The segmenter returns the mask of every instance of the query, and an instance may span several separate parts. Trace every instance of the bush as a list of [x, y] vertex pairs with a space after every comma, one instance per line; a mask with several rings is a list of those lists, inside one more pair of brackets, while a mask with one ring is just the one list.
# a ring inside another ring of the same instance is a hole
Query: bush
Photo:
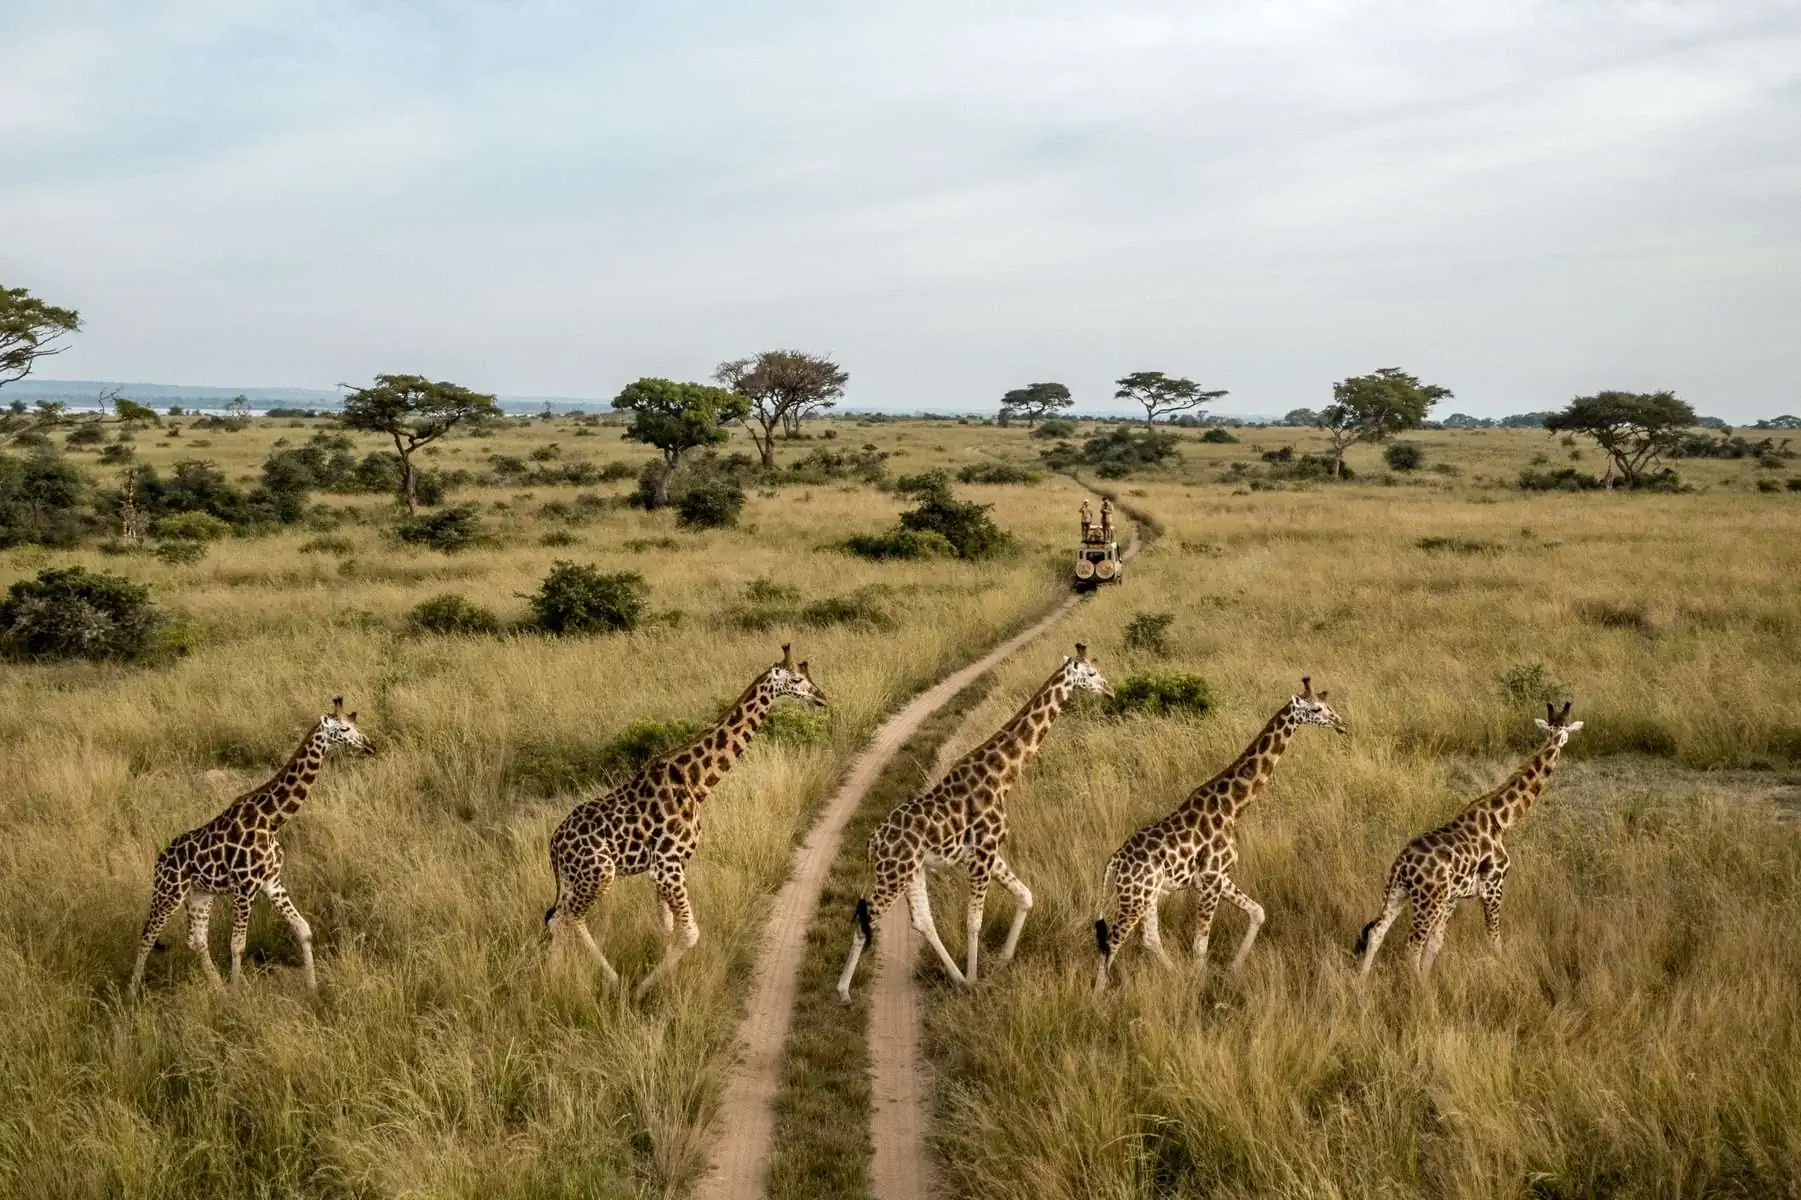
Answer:
[[1514, 665], [1501, 673], [1496, 680], [1497, 690], [1511, 702], [1517, 705], [1535, 705], [1556, 700], [1567, 694], [1567, 686], [1556, 680], [1544, 662], [1533, 661]]
[[636, 573], [603, 573], [596, 567], [558, 560], [530, 601], [535, 626], [552, 634], [581, 634], [626, 631], [636, 628], [645, 616], [648, 589], [642, 576]]
[[808, 604], [800, 609], [798, 616], [801, 623], [813, 628], [827, 628], [837, 626], [847, 626], [871, 629], [890, 629], [896, 624], [881, 600], [885, 589], [878, 586], [861, 588], [847, 596], [830, 597]]
[[456, 553], [487, 541], [478, 510], [472, 505], [460, 505], [432, 513], [405, 519], [396, 525], [395, 534], [404, 543], [426, 547], [445, 553]]
[[397, 494], [400, 488], [402, 475], [400, 459], [397, 454], [385, 451], [376, 451], [367, 455], [357, 463], [341, 486], [346, 490], [376, 494]]
[[1425, 457], [1423, 447], [1417, 443], [1401, 441], [1390, 443], [1384, 450], [1384, 460], [1392, 470], [1407, 472], [1417, 470], [1423, 465]]
[[628, 776], [659, 756], [693, 741], [708, 727], [705, 723], [686, 719], [660, 721], [640, 718], [623, 727], [601, 750], [597, 763], [603, 775]]
[[1782, 486], [1775, 480], [1766, 478], [1757, 481], [1757, 490], [1762, 493], [1776, 493], [1782, 490]]
[[193, 565], [203, 560], [207, 553], [207, 545], [201, 540], [172, 540], [161, 542], [155, 547], [154, 554], [161, 561], [170, 565]]
[[900, 514], [900, 531], [939, 535], [949, 544], [957, 557], [970, 560], [992, 558], [1011, 548], [1011, 536], [994, 524], [988, 514], [991, 506], [954, 500], [947, 475], [940, 471], [932, 471], [897, 481], [896, 492], [919, 500], [918, 507]]
[[1603, 489], [1606, 485], [1602, 479], [1594, 475], [1581, 472], [1573, 468], [1566, 467], [1552, 470], [1521, 469], [1518, 482], [1520, 489], [1538, 491], [1583, 491]]
[[1078, 432], [1078, 426], [1072, 421], [1054, 418], [1045, 420], [1032, 429], [1029, 436], [1035, 438], [1051, 440], [1073, 438]]
[[502, 621], [492, 611], [455, 593], [444, 593], [426, 600], [415, 606], [408, 614], [408, 623], [415, 631], [445, 635], [484, 635], [498, 633], [502, 628]]
[[844, 542], [844, 549], [853, 554], [872, 560], [956, 557], [955, 547], [941, 534], [906, 530], [894, 530], [880, 534], [854, 535]]
[[193, 542], [207, 542], [226, 537], [231, 531], [231, 526], [206, 511], [176, 513], [154, 519], [150, 524], [149, 532], [155, 538]]
[[1038, 471], [1010, 463], [993, 462], [966, 465], [957, 472], [958, 481], [967, 484], [1035, 484], [1043, 477]]
[[339, 536], [320, 536], [308, 540], [298, 547], [299, 552], [311, 554], [326, 553], [341, 556], [349, 555], [354, 552], [354, 544], [347, 538]]
[[821, 484], [839, 480], [855, 479], [878, 487], [886, 481], [889, 452], [879, 450], [872, 444], [866, 444], [858, 451], [816, 448], [789, 464], [786, 474], [792, 482]]
[[98, 460], [105, 465], [124, 465], [130, 463], [135, 456], [135, 448], [128, 444], [117, 443], [104, 447]]
[[737, 525], [746, 498], [743, 489], [729, 478], [716, 476], [686, 488], [675, 502], [678, 525], [694, 528], [725, 528]]
[[108, 435], [100, 425], [93, 423], [87, 423], [79, 426], [68, 434], [65, 439], [65, 444], [71, 447], [87, 447], [105, 444]]
[[1127, 647], [1162, 654], [1168, 653], [1166, 636], [1175, 619], [1173, 613], [1138, 613], [1127, 624], [1124, 631], [1124, 639]]
[[1224, 428], [1215, 426], [1208, 429], [1199, 439], [1202, 443], [1213, 444], [1238, 444], [1241, 440]]
[[1801, 492], [1801, 476], [1795, 476], [1788, 479], [1785, 484], [1787, 490], [1793, 492]]
[[1178, 437], [1173, 433], [1151, 430], [1140, 431], [1121, 427], [1085, 440], [1079, 450], [1071, 444], [1064, 443], [1041, 452], [1040, 457], [1052, 470], [1066, 471], [1085, 465], [1092, 468], [1099, 477], [1109, 479], [1122, 478], [1139, 470], [1157, 467], [1174, 458], [1179, 458]]
[[1108, 711], [1116, 715], [1136, 713], [1164, 716], [1183, 714], [1205, 715], [1217, 705], [1210, 687], [1202, 677], [1186, 673], [1171, 672], [1132, 675], [1116, 688], [1116, 696], [1108, 700]]
[[56, 453], [39, 451], [20, 458], [0, 453], [0, 548], [29, 544], [67, 547], [99, 528], [101, 519], [91, 509], [91, 488], [86, 473]]
[[165, 619], [150, 600], [148, 587], [114, 575], [78, 567], [43, 569], [35, 579], [14, 582], [0, 606], [0, 648], [10, 657], [39, 660], [78, 659], [131, 661], [146, 658]]
[[1493, 541], [1452, 536], [1420, 538], [1416, 544], [1418, 548], [1429, 553], [1436, 552], [1446, 552], [1466, 555], [1500, 553], [1501, 547]]

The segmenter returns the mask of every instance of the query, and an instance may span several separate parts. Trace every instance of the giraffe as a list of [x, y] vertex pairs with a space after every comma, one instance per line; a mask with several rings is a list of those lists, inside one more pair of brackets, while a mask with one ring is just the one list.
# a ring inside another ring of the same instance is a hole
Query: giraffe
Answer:
[[[1015, 915], [998, 959], [1004, 964], [1012, 958], [1034, 897], [999, 855], [1008, 828], [1004, 801], [1068, 700], [1079, 690], [1112, 696], [1114, 692], [1080, 642], [1073, 657], [1065, 657], [1059, 667], [999, 731], [953, 764], [933, 787], [896, 807], [869, 838], [867, 850], [874, 880], [872, 896], [858, 899], [851, 949], [837, 988], [841, 1000], [849, 1002], [851, 985], [862, 950], [873, 941], [874, 922], [903, 891], [907, 894], [913, 923], [935, 949], [951, 978], [961, 986], [976, 982], [980, 929], [989, 882], [998, 881], [1016, 897]], [[925, 868], [961, 863], [968, 871], [967, 970], [960, 970], [937, 934], [927, 894]]]
[[1163, 967], [1173, 966], [1161, 943], [1158, 916], [1159, 901], [1182, 887], [1194, 888], [1198, 901], [1194, 954], [1204, 969], [1213, 918], [1222, 897], [1246, 912], [1250, 923], [1232, 959], [1230, 970], [1237, 971], [1250, 951], [1266, 916], [1262, 907], [1233, 882], [1229, 873], [1237, 861], [1235, 829], [1238, 816], [1267, 782], [1295, 732], [1305, 725], [1323, 726], [1345, 734], [1346, 725], [1326, 703], [1328, 692], [1313, 693], [1309, 677], [1302, 677], [1303, 693], [1291, 696], [1233, 763], [1194, 790], [1176, 810], [1135, 832], [1108, 860], [1103, 883], [1117, 900], [1111, 927], [1103, 916], [1094, 923], [1100, 957], [1095, 991], [1106, 989], [1111, 964], [1142, 919], [1144, 944]]
[[283, 769], [263, 785], [240, 796], [212, 820], [175, 838], [156, 860], [151, 908], [141, 933], [130, 985], [132, 995], [140, 989], [148, 957], [177, 908], [188, 902], [188, 944], [199, 956], [212, 985], [224, 986], [208, 946], [208, 920], [215, 895], [229, 894], [233, 900], [230, 983], [239, 984], [252, 904], [260, 891], [287, 922], [300, 943], [303, 973], [307, 989], [317, 991], [311, 929], [290, 898], [282, 880], [283, 853], [276, 834], [301, 807], [329, 749], [343, 744], [372, 755], [374, 747], [356, 726], [356, 712], [342, 713], [342, 697], [334, 697], [332, 711], [321, 716]]
[[1352, 951], [1360, 957], [1359, 975], [1367, 974], [1386, 934], [1404, 906], [1412, 905], [1412, 918], [1408, 946], [1416, 970], [1427, 973], [1441, 948], [1450, 916], [1458, 900], [1480, 897], [1488, 939], [1497, 950], [1500, 943], [1500, 906], [1510, 860], [1502, 840], [1506, 831], [1529, 811], [1548, 783], [1565, 743], [1584, 723], [1568, 720], [1572, 704], [1566, 700], [1561, 712], [1547, 702], [1547, 717], [1534, 722], [1547, 735], [1544, 742], [1524, 764], [1496, 788], [1475, 800], [1451, 821], [1408, 842], [1387, 875], [1385, 907], [1379, 917], [1364, 926]]
[[686, 865], [700, 841], [700, 805], [748, 746], [777, 698], [795, 697], [824, 708], [825, 693], [809, 679], [807, 662], [794, 663], [790, 645], [782, 645], [783, 659], [760, 674], [721, 719], [689, 745], [672, 750], [646, 763], [628, 782], [575, 808], [552, 834], [548, 851], [559, 891], [544, 916], [553, 945], [561, 928], [574, 929], [609, 984], [617, 984], [618, 976], [588, 930], [585, 918], [618, 877], [650, 872], [656, 881], [665, 936], [680, 930], [679, 938], [670, 942], [660, 963], [638, 984], [635, 995], [639, 999], [700, 939], [685, 883]]

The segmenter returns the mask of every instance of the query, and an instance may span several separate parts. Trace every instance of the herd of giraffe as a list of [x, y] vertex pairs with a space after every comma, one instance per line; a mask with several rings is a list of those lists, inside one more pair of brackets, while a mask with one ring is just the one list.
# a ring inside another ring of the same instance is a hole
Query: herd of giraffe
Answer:
[[[1065, 706], [1079, 692], [1114, 694], [1080, 642], [1016, 714], [988, 739], [957, 760], [932, 787], [896, 807], [868, 840], [874, 889], [857, 903], [850, 952], [836, 989], [846, 1002], [861, 954], [873, 940], [874, 920], [905, 892], [913, 922], [957, 984], [974, 985], [987, 887], [996, 880], [1015, 897], [1014, 917], [999, 955], [1003, 964], [1013, 956], [1034, 896], [1000, 855], [1007, 832], [1006, 798]], [[574, 808], [552, 835], [548, 849], [558, 892], [544, 919], [553, 948], [573, 929], [610, 985], [619, 978], [587, 928], [586, 917], [619, 877], [649, 872], [656, 882], [667, 949], [635, 991], [641, 998], [701, 936], [687, 892], [686, 867], [699, 842], [702, 802], [746, 749], [777, 700], [790, 697], [823, 707], [827, 698], [786, 644], [782, 659], [761, 673], [721, 718], [692, 742], [648, 761], [628, 782]], [[1193, 888], [1199, 905], [1193, 954], [1204, 964], [1213, 917], [1222, 898], [1246, 912], [1250, 923], [1230, 962], [1236, 970], [1248, 955], [1264, 920], [1264, 909], [1233, 882], [1236, 819], [1267, 781], [1298, 728], [1315, 725], [1345, 733], [1345, 724], [1304, 676], [1301, 693], [1290, 697], [1235, 761], [1192, 792], [1172, 813], [1136, 831], [1107, 861], [1104, 878], [1115, 913], [1094, 923], [1100, 956], [1095, 990], [1105, 989], [1114, 959], [1135, 928], [1158, 963], [1170, 965], [1159, 934], [1158, 903], [1179, 888]], [[214, 986], [224, 986], [208, 947], [208, 919], [215, 896], [232, 897], [231, 983], [238, 983], [253, 902], [263, 894], [288, 923], [300, 945], [304, 981], [316, 990], [311, 929], [283, 886], [279, 829], [299, 810], [331, 747], [376, 752], [339, 697], [273, 779], [239, 797], [214, 819], [177, 837], [156, 859], [150, 912], [142, 930], [130, 985], [135, 994], [164, 927], [186, 901], [189, 941]], [[1510, 863], [1502, 838], [1542, 794], [1568, 737], [1582, 726], [1566, 704], [1536, 722], [1546, 739], [1516, 772], [1449, 822], [1410, 841], [1387, 875], [1384, 908], [1356, 940], [1361, 972], [1366, 974], [1389, 927], [1411, 903], [1410, 953], [1416, 969], [1430, 969], [1457, 901], [1480, 897], [1488, 937], [1498, 944], [1501, 897]], [[965, 964], [960, 968], [936, 932], [926, 885], [927, 869], [960, 864], [969, 875]]]

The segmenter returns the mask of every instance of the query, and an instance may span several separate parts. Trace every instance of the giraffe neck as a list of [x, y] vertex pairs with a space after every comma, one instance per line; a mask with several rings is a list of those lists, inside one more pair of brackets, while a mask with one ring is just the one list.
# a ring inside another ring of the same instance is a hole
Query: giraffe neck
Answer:
[[1562, 746], [1560, 738], [1552, 737], [1510, 777], [1500, 786], [1471, 805], [1471, 812], [1487, 812], [1493, 814], [1499, 829], [1505, 831], [1528, 813], [1546, 787], [1559, 759]]
[[328, 743], [322, 722], [303, 741], [282, 770], [261, 787], [249, 793], [238, 802], [240, 813], [250, 824], [277, 829], [298, 811], [306, 799], [323, 761]]
[[747, 688], [728, 712], [688, 747], [674, 756], [673, 762], [686, 769], [690, 792], [696, 800], [703, 799], [742, 755], [766, 718], [776, 697], [766, 672]]
[[1273, 772], [1298, 726], [1291, 701], [1276, 713], [1235, 761], [1192, 793], [1183, 806], [1222, 813], [1232, 820], [1257, 794]]
[[[986, 765], [1001, 792], [1018, 779], [1037, 752], [1050, 728], [1073, 693], [1066, 671], [1060, 667], [1000, 730], [968, 756], [966, 760]], [[992, 766], [997, 753], [1000, 760], [998, 768]]]

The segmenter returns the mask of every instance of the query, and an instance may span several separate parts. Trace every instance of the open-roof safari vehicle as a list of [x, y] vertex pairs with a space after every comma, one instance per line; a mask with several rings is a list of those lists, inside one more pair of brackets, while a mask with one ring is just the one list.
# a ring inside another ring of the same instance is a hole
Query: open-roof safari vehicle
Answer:
[[1112, 516], [1111, 500], [1103, 500], [1100, 523], [1095, 523], [1090, 503], [1085, 500], [1081, 506], [1082, 540], [1076, 554], [1074, 569], [1075, 588], [1084, 592], [1105, 583], [1119, 583], [1123, 577], [1124, 562], [1120, 556]]

